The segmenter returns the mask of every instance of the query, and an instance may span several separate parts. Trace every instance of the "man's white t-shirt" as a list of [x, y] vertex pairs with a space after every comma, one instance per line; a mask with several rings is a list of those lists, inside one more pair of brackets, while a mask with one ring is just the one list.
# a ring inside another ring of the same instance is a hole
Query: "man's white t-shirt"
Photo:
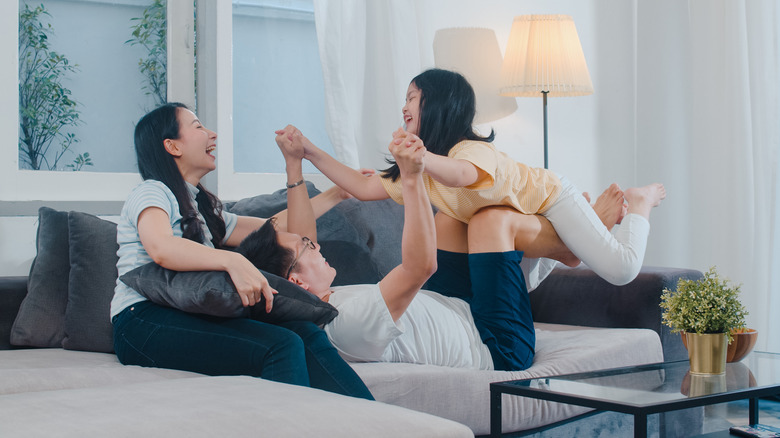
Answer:
[[457, 298], [447, 297], [431, 291], [420, 290], [398, 322], [394, 322], [384, 301], [378, 284], [355, 285], [335, 287], [328, 301], [340, 311], [337, 317], [323, 327], [331, 342], [345, 359], [357, 362], [397, 362], [438, 365], [461, 368], [484, 369], [493, 369], [493, 363], [489, 350], [482, 342], [467, 303]]

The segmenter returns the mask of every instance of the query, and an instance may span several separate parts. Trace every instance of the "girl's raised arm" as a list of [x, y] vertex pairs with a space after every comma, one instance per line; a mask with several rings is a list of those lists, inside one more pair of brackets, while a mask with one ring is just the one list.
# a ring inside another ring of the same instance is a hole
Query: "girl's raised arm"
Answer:
[[316, 146], [304, 136], [295, 136], [294, 141], [298, 140], [302, 141], [304, 149], [304, 158], [306, 158], [326, 176], [338, 186], [349, 193], [356, 198], [363, 201], [387, 199], [389, 196], [382, 185], [379, 175], [366, 176], [359, 171], [351, 168], [340, 162]]

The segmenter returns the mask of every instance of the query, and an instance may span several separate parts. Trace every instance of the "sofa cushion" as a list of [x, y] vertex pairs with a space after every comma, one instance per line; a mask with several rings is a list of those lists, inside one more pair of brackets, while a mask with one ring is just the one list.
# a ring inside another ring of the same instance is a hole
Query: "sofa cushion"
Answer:
[[[469, 426], [477, 435], [490, 434], [490, 398], [489, 383], [495, 382], [582, 372], [663, 361], [660, 339], [654, 331], [646, 329], [608, 329], [536, 323], [537, 344], [533, 366], [523, 371], [478, 371], [426, 365], [391, 363], [350, 363], [378, 401], [401, 406], [450, 419]], [[504, 432], [533, 429], [585, 413], [588, 409], [576, 406], [505, 395], [502, 400]], [[659, 380], [650, 384], [662, 385], [663, 379], [659, 375]]]
[[37, 348], [35, 349], [0, 350], [0, 395], [28, 392], [45, 391], [161, 381], [170, 379], [200, 376], [196, 373], [169, 369], [128, 365], [122, 365], [115, 354], [66, 350], [59, 348]]
[[117, 258], [116, 224], [85, 213], [71, 211], [68, 215], [69, 224], [70, 270], [68, 289], [68, 300], [65, 315], [65, 336], [62, 346], [67, 349], [101, 352], [113, 352], [113, 331], [110, 321], [110, 303], [113, 297], [117, 274]]
[[10, 334], [10, 341], [12, 345], [42, 347], [61, 347], [64, 336], [65, 310], [67, 305], [70, 264], [69, 259], [68, 226], [68, 213], [57, 211], [47, 207], [40, 207], [39, 212], [36, 242], [37, 254], [32, 263], [27, 286], [28, 292], [20, 307]]
[[[330, 265], [336, 267], [337, 275], [333, 285], [376, 283], [390, 270], [400, 264], [400, 244], [398, 239], [401, 234], [403, 225], [403, 208], [392, 200], [363, 202], [353, 199], [347, 199], [338, 204], [317, 219], [317, 236], [323, 253]], [[225, 204], [226, 209], [235, 214], [267, 218], [287, 208], [286, 188], [273, 193], [260, 195]], [[306, 182], [309, 196], [315, 196], [321, 192], [310, 182]]]
[[121, 281], [148, 298], [155, 303], [172, 307], [188, 312], [225, 317], [251, 317], [257, 320], [273, 323], [278, 323], [293, 320], [303, 320], [324, 324], [332, 320], [339, 313], [331, 304], [322, 301], [311, 293], [288, 281], [270, 273], [263, 272], [270, 284], [278, 293], [274, 298], [272, 311], [266, 314], [264, 300], [260, 305], [244, 308], [234, 285], [228, 273], [221, 271], [207, 271], [179, 272], [166, 269], [154, 263], [148, 263], [121, 276]]
[[[345, 199], [326, 214], [341, 214], [345, 220], [357, 233], [359, 244], [366, 247], [372, 260], [380, 274], [380, 279], [401, 263], [401, 249], [400, 238], [402, 234], [404, 219], [404, 207], [389, 199], [374, 201], [360, 201], [356, 199]], [[321, 240], [344, 240], [336, 235], [329, 237], [319, 236]]]
[[153, 436], [172, 437], [290, 437], [355, 438], [370, 437], [448, 438], [473, 437], [471, 431], [464, 425], [426, 414], [367, 400], [245, 376], [223, 376], [219, 377], [201, 377], [106, 387], [15, 394], [0, 397], [0, 425], [15, 436], [43, 436], [74, 437], [116, 435], [131, 437]]
[[338, 240], [319, 240], [320, 251], [330, 265], [336, 269], [337, 273], [332, 286], [360, 284], [374, 284], [379, 282], [383, 277], [373, 260], [371, 255], [365, 247], [350, 242]]
[[[282, 189], [270, 194], [264, 194], [246, 198], [225, 205], [226, 210], [239, 215], [268, 218], [287, 208], [286, 189]], [[317, 219], [317, 226], [318, 240], [338, 240], [351, 242], [357, 245], [365, 244], [361, 239], [354, 227], [337, 207], [326, 212]], [[321, 192], [308, 180], [306, 184], [309, 196], [314, 197]]]

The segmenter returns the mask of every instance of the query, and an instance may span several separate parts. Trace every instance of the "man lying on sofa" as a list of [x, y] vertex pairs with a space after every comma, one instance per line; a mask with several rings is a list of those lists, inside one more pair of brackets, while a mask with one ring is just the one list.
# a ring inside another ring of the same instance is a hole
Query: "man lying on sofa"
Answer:
[[[436, 237], [433, 214], [422, 178], [425, 148], [415, 135], [392, 141], [389, 148], [400, 168], [403, 185], [404, 225], [402, 240], [402, 262], [377, 284], [330, 287], [336, 272], [321, 255], [317, 241], [315, 222], [308, 196], [288, 193], [288, 232], [276, 231], [272, 220], [247, 237], [237, 249], [258, 268], [282, 276], [336, 307], [339, 313], [324, 329], [333, 344], [346, 359], [354, 361], [405, 362], [480, 369], [524, 369], [532, 364], [535, 340], [531, 311], [524, 277], [519, 265], [524, 253], [503, 248], [511, 231], [498, 226], [501, 215], [519, 213], [499, 208], [480, 212], [471, 221], [484, 221], [490, 225], [472, 228], [481, 229], [479, 254], [471, 254], [469, 261], [474, 293], [468, 301], [420, 289], [437, 268]], [[283, 153], [287, 166], [300, 166], [304, 154], [298, 129], [289, 126], [277, 133], [276, 141]], [[538, 218], [527, 216], [536, 224], [529, 227], [527, 247], [543, 247], [552, 251], [562, 246], [551, 227], [538, 227]]]

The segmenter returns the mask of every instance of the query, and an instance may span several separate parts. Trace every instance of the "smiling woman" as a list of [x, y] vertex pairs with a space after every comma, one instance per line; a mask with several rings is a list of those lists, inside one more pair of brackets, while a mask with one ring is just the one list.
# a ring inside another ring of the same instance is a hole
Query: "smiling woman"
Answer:
[[[263, 300], [266, 313], [272, 310], [275, 292], [264, 275], [241, 254], [226, 248], [235, 246], [251, 232], [266, 223], [266, 219], [238, 215], [224, 211], [220, 200], [201, 185], [201, 179], [216, 168], [213, 152], [217, 135], [203, 125], [195, 114], [181, 103], [167, 103], [146, 114], [136, 125], [134, 140], [139, 171], [144, 180], [128, 196], [117, 224], [118, 259], [117, 270], [119, 277], [151, 262], [173, 271], [223, 271], [227, 273], [243, 306], [256, 306]], [[247, 375], [298, 385], [315, 387], [347, 395], [372, 399], [371, 394], [353, 370], [340, 358], [322, 330], [313, 323], [297, 321], [276, 325], [244, 318], [212, 317], [154, 304], [122, 280], [117, 281], [110, 307], [115, 352], [121, 363], [128, 365], [150, 366], [204, 373], [210, 375]], [[301, 168], [287, 168], [287, 178], [301, 179]], [[306, 185], [288, 190], [308, 199]], [[331, 196], [327, 209], [343, 198]]]
[[215, 156], [212, 154], [216, 148], [217, 133], [206, 128], [192, 111], [181, 107], [178, 111], [178, 117], [180, 128], [178, 138], [165, 139], [163, 143], [167, 152], [173, 156], [185, 181], [194, 186], [198, 185], [201, 178], [211, 171], [216, 169]]

